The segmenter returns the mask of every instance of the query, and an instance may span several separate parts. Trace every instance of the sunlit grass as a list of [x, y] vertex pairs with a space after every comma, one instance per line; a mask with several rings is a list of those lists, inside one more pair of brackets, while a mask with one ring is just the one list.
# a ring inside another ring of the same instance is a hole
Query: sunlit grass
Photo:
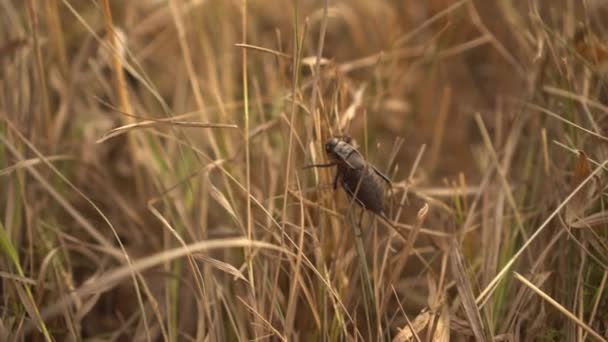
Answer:
[[[598, 1], [561, 3], [444, 1], [196, 1], [39, 1], [0, 2], [0, 211], [1, 340], [164, 340], [248, 341], [252, 340], [363, 341], [568, 340], [608, 340], [608, 241], [605, 191], [608, 46], [604, 22], [608, 9]], [[351, 134], [365, 157], [394, 180], [390, 212], [394, 225], [361, 211], [341, 190], [332, 191], [334, 169], [302, 169], [307, 165], [326, 162], [323, 143], [329, 136]]]

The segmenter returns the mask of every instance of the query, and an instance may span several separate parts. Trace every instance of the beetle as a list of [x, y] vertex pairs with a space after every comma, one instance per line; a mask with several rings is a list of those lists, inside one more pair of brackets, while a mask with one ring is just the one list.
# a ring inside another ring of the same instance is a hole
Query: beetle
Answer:
[[337, 166], [337, 170], [333, 182], [333, 189], [336, 190], [339, 182], [340, 182], [347, 195], [356, 201], [361, 207], [378, 215], [387, 220], [385, 213], [384, 197], [386, 188], [391, 188], [392, 184], [389, 178], [381, 172], [374, 166], [366, 161], [362, 155], [353, 144], [353, 140], [348, 136], [335, 136], [328, 139], [324, 145], [325, 151], [329, 158], [330, 162], [326, 164], [315, 164], [306, 166], [305, 168], [320, 167], [320, 168]]

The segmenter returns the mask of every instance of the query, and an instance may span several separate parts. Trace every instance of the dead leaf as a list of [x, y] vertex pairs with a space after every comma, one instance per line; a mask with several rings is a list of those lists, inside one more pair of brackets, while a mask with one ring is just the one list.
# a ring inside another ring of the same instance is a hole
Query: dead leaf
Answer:
[[441, 314], [436, 322], [436, 327], [435, 327], [431, 341], [436, 342], [450, 342], [450, 320], [449, 311], [446, 305], [444, 305]]
[[411, 324], [411, 329], [409, 325], [407, 325], [402, 329], [392, 341], [395, 342], [403, 342], [414, 341], [414, 335], [419, 336], [420, 334], [427, 326], [431, 317], [430, 313], [427, 311], [418, 315], [415, 319]]
[[584, 151], [579, 150], [578, 157], [575, 163], [575, 167], [574, 174], [572, 181], [572, 188], [575, 188], [580, 185], [581, 182], [588, 177], [591, 172], [591, 169], [586, 155]]
[[[430, 312], [426, 311], [418, 315], [411, 325], [407, 325], [393, 338], [392, 342], [396, 342], [425, 341], [425, 334], [434, 333], [430, 341], [437, 342], [450, 342], [450, 318], [449, 311], [446, 305], [442, 306], [441, 313], [438, 317]], [[429, 330], [433, 328], [433, 332]], [[431, 325], [432, 322], [434, 326]]]

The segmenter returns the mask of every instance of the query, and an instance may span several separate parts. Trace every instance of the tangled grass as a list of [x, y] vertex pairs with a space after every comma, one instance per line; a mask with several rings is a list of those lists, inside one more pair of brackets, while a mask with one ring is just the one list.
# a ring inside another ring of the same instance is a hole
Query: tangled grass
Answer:
[[[605, 209], [608, 113], [606, 78], [608, 54], [607, 6], [601, 1], [412, 1], [144, 0], [138, 1], [0, 0], [0, 272], [1, 280], [0, 341], [45, 340], [196, 341], [297, 340], [309, 341], [376, 340], [409, 341], [571, 341], [608, 340], [608, 215]], [[301, 170], [303, 166], [326, 161], [322, 142], [341, 133], [355, 137], [364, 156], [393, 179], [390, 215], [401, 235], [369, 213], [358, 222], [359, 209], [340, 191], [332, 191], [332, 169]]]

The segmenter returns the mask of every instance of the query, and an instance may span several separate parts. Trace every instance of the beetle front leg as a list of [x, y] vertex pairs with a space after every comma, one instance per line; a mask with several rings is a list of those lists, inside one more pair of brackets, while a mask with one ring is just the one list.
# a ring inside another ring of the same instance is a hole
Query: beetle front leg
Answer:
[[338, 182], [340, 175], [340, 171], [337, 171], [334, 178], [333, 183], [333, 189], [334, 191], [337, 190]]
[[390, 186], [392, 186], [392, 183], [390, 179], [384, 174], [380, 171], [374, 166], [372, 165], [370, 165], [375, 173], [379, 176]]
[[321, 164], [313, 164], [304, 166], [302, 169], [317, 168], [325, 168], [332, 167], [338, 164], [335, 162], [329, 162], [331, 163]]

